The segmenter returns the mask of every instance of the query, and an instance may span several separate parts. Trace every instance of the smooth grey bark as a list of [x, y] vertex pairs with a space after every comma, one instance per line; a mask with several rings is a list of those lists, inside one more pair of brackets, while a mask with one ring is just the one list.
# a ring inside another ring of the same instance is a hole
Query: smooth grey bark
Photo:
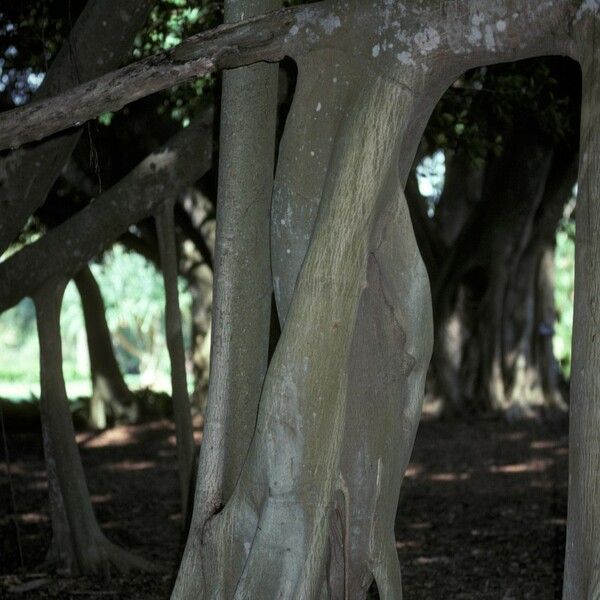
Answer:
[[[197, 510], [217, 511], [205, 524], [191, 531], [198, 544], [187, 547], [173, 597], [249, 598], [268, 597], [305, 598], [363, 598], [374, 575], [382, 598], [401, 598], [400, 575], [393, 536], [393, 524], [401, 479], [410, 454], [420, 412], [424, 380], [431, 349], [431, 307], [426, 273], [417, 249], [402, 191], [421, 132], [438, 97], [461, 70], [483, 63], [567, 50], [571, 45], [564, 5], [546, 6], [519, 2], [522, 19], [508, 19], [517, 7], [516, 3], [496, 4], [482, 19], [490, 24], [507, 17], [497, 44], [472, 35], [472, 16], [487, 5], [474, 7], [456, 2], [443, 11], [418, 3], [412, 15], [421, 27], [413, 30], [407, 18], [398, 31], [403, 5], [332, 5], [332, 35], [325, 46], [299, 57], [299, 83], [281, 147], [273, 212], [273, 270], [280, 317], [285, 323], [263, 387], [254, 437], [235, 488], [226, 505], [205, 507], [196, 496]], [[387, 32], [409, 36], [415, 30], [414, 53], [388, 52], [381, 39]], [[298, 208], [306, 214], [287, 220]], [[321, 75], [312, 76], [311, 61]]]
[[[317, 597], [330, 584], [338, 598], [344, 585], [350, 598], [363, 596], [374, 574], [383, 598], [398, 598], [401, 592], [393, 529], [400, 481], [409, 455], [421, 406], [424, 377], [431, 347], [431, 314], [427, 277], [413, 237], [398, 168], [402, 127], [406, 127], [410, 98], [402, 87], [375, 77], [354, 88], [347, 106], [347, 116], [337, 134], [337, 142], [315, 230], [279, 342], [268, 371], [260, 403], [256, 431], [239, 480], [227, 505], [204, 526], [199, 568], [203, 584], [182, 597]], [[340, 557], [339, 538], [333, 531], [335, 510], [342, 514], [345, 562], [327, 561], [329, 547]], [[380, 372], [381, 386], [373, 385], [372, 375]], [[363, 402], [367, 388], [372, 402]], [[327, 584], [326, 564], [332, 580]], [[363, 372], [363, 356], [368, 358]]]
[[183, 520], [187, 517], [189, 494], [195, 451], [190, 401], [187, 387], [186, 362], [179, 301], [177, 252], [174, 221], [174, 205], [172, 200], [166, 202], [162, 210], [155, 215], [157, 233], [165, 293], [165, 325], [166, 339], [170, 362], [173, 410], [176, 429], [177, 451]]
[[[199, 584], [197, 562], [202, 539], [199, 535], [209, 517], [230, 498], [237, 482], [253, 436], [260, 397], [268, 362], [272, 288], [270, 262], [270, 213], [274, 166], [278, 81], [278, 65], [260, 64], [224, 72], [222, 85], [216, 239], [215, 244], [215, 271], [212, 315], [210, 376], [204, 436], [200, 452], [194, 511], [185, 553], [175, 587], [174, 597], [191, 597]], [[233, 22], [281, 7], [281, 0], [225, 0], [225, 22]]]
[[151, 216], [171, 197], [200, 178], [212, 166], [212, 110], [207, 110], [160, 148], [145, 159], [130, 173], [76, 215], [35, 242], [27, 246], [0, 264], [0, 312], [7, 310], [26, 296], [31, 296], [47, 279], [59, 276], [72, 277], [127, 230], [129, 226]]
[[[45, 448], [50, 482], [51, 501], [57, 511], [53, 511], [53, 523], [61, 526], [56, 532], [55, 542], [60, 543], [60, 550], [55, 556], [62, 558], [74, 555], [77, 571], [84, 574], [105, 574], [112, 568], [122, 571], [151, 568], [148, 562], [132, 555], [110, 542], [101, 532], [93, 510], [77, 445], [62, 373], [62, 353], [60, 329], [60, 311], [66, 280], [50, 280], [34, 297], [40, 349], [41, 414], [44, 421]], [[71, 548], [67, 548], [62, 509], [68, 524]]]
[[[117, 10], [112, 0], [89, 0], [69, 36], [47, 72], [44, 81], [35, 95], [34, 101], [38, 102], [62, 92], [80, 83], [90, 80], [119, 66], [130, 50], [134, 37], [145, 21], [152, 5], [152, 0], [121, 0]], [[28, 217], [43, 204], [49, 191], [75, 147], [81, 135], [81, 129], [12, 153], [0, 162], [0, 230], [0, 256], [22, 229]]]
[[134, 421], [137, 414], [137, 407], [134, 396], [126, 384], [115, 356], [110, 333], [106, 319], [104, 302], [100, 288], [90, 268], [86, 266], [73, 278], [80, 296], [85, 325], [92, 383], [92, 396], [90, 400], [90, 422], [96, 429], [104, 429], [107, 425], [107, 414], [118, 419], [124, 417], [130, 422]]
[[[299, 83], [281, 145], [286, 148], [288, 138], [298, 142], [280, 157], [281, 176], [275, 184], [272, 223], [272, 244], [274, 287], [280, 319], [285, 319], [297, 277], [310, 241], [318, 209], [321, 188], [326, 176], [335, 134], [344, 109], [344, 97], [353, 86], [360, 85], [361, 76], [369, 70], [389, 78], [405, 86], [419, 101], [414, 107], [405, 134], [400, 169], [402, 181], [406, 182], [416, 150], [430, 115], [442, 94], [467, 69], [487, 64], [557, 53], [574, 56], [574, 47], [569, 26], [582, 2], [553, 2], [551, 6], [533, 2], [451, 2], [441, 10], [437, 4], [423, 0], [412, 4], [409, 14], [402, 2], [374, 4], [356, 2], [346, 6], [341, 2], [328, 3], [333, 20], [339, 15], [340, 27], [334, 27], [328, 43], [316, 44], [297, 56]], [[357, 75], [348, 72], [347, 62], [350, 56], [362, 57], [363, 67]], [[285, 174], [286, 164], [297, 164], [292, 174]], [[306, 172], [311, 174], [310, 181], [304, 182]]]
[[566, 552], [563, 594], [563, 600], [594, 599], [600, 597], [600, 347], [600, 212], [598, 205], [600, 185], [600, 7], [597, 2], [588, 2], [579, 13], [575, 31], [582, 70], [583, 84], [579, 179], [577, 206], [574, 315], [573, 332], [573, 362], [571, 383], [569, 447], [569, 487]]

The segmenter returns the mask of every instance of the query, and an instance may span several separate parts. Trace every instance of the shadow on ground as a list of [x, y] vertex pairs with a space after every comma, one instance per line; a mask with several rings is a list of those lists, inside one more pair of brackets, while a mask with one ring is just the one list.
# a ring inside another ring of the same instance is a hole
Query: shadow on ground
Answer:
[[[479, 420], [466, 423], [457, 421], [426, 421], [421, 424], [409, 470], [403, 486], [396, 526], [397, 545], [402, 566], [406, 600], [454, 599], [543, 600], [560, 599], [564, 550], [567, 487], [567, 423], [523, 423], [511, 425], [501, 421]], [[51, 537], [42, 447], [39, 435], [29, 433], [7, 434], [17, 513], [16, 524], [11, 511], [11, 500], [5, 461], [0, 467], [0, 598], [52, 598], [71, 599], [89, 597], [154, 600], [167, 599], [180, 547], [181, 514], [179, 510], [173, 426], [165, 419], [136, 426], [120, 427], [99, 434], [81, 433], [78, 437], [92, 498], [101, 526], [112, 540], [154, 561], [162, 570], [160, 574], [113, 577], [109, 582], [58, 578], [44, 572], [42, 564]], [[24, 569], [20, 565], [16, 525], [20, 535]]]

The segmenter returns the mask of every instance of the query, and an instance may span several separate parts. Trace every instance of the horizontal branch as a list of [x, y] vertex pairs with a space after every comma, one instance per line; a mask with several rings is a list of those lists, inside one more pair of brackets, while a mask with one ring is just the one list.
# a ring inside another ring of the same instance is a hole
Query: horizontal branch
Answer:
[[212, 165], [212, 110], [207, 110], [205, 114], [180, 131], [166, 144], [143, 160], [139, 165], [119, 182], [70, 219], [12, 256], [0, 264], [0, 313], [12, 307], [26, 296], [31, 296], [49, 279], [58, 275], [71, 277], [124, 233], [131, 225], [151, 216], [167, 201], [203, 176]]
[[233, 24], [227, 24], [189, 38], [171, 50], [139, 61], [49, 99], [32, 103], [0, 114], [0, 150], [17, 147], [80, 124], [106, 111], [117, 111], [127, 104], [162, 90], [222, 69], [239, 67], [263, 61], [275, 63], [287, 55], [296, 58], [318, 48], [335, 48], [364, 69], [365, 73], [374, 73], [396, 82], [412, 93], [428, 98], [440, 93], [463, 71], [476, 66], [549, 54], [573, 55], [572, 22], [587, 4], [584, 0], [556, 0], [550, 3], [541, 3], [537, 0], [503, 0], [491, 3], [474, 3], [470, 0], [454, 0], [443, 5], [423, 0], [415, 3], [408, 17], [401, 2], [362, 2], [347, 4], [325, 0], [318, 3], [281, 10]]
[[76, 126], [107, 111], [117, 111], [127, 104], [162, 90], [211, 73], [221, 69], [242, 66], [262, 61], [280, 61], [287, 51], [316, 36], [307, 36], [308, 28], [300, 31], [296, 22], [319, 21], [319, 4], [308, 7], [289, 8], [234, 24], [225, 24], [209, 31], [192, 36], [173, 49], [136, 62], [48, 99], [32, 103], [0, 114], [0, 150], [18, 147], [26, 143], [40, 140], [54, 133]]

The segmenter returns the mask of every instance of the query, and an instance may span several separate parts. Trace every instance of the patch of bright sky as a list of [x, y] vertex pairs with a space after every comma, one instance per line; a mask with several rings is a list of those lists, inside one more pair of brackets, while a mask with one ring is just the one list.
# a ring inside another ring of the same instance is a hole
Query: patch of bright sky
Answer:
[[[4, 69], [7, 58], [15, 58], [18, 54], [18, 49], [13, 45], [9, 45], [4, 52], [4, 57], [0, 56], [0, 93], [4, 92], [12, 83], [11, 99], [16, 106], [22, 105], [28, 101], [30, 97], [39, 87], [43, 81], [45, 73], [41, 72], [35, 72], [30, 68], [19, 70], [12, 68], [6, 71]], [[15, 25], [10, 22], [4, 24], [0, 24], [0, 36], [5, 35], [15, 30]], [[0, 12], [0, 23], [3, 16]]]
[[426, 200], [428, 204], [428, 213], [431, 218], [435, 211], [435, 206], [439, 200], [443, 190], [445, 178], [445, 155], [442, 150], [438, 150], [431, 155], [425, 156], [417, 167], [416, 171], [416, 175], [420, 193]]

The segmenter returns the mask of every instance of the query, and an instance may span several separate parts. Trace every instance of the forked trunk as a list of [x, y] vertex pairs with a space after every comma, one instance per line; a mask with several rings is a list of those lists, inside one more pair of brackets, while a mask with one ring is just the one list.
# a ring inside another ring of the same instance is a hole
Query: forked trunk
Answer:
[[[338, 129], [330, 151], [332, 165], [323, 182], [316, 226], [294, 290], [280, 288], [280, 301], [291, 296], [289, 309], [280, 304], [281, 315], [288, 315], [263, 388], [255, 433], [238, 482], [225, 508], [191, 531], [197, 545], [191, 558], [189, 541], [186, 560], [193, 559], [197, 571], [186, 570], [185, 585], [177, 585], [173, 598], [263, 598], [364, 597], [374, 575], [382, 598], [400, 598], [402, 589], [393, 531], [400, 483], [410, 454], [420, 412], [425, 373], [431, 350], [432, 326], [427, 274], [418, 252], [403, 192], [399, 150], [412, 100], [403, 88], [375, 77], [351, 89], [345, 96]], [[287, 202], [286, 182], [291, 168], [303, 169], [292, 158], [302, 152], [294, 126], [281, 146], [286, 162], [279, 166], [278, 202]], [[311, 187], [315, 180], [305, 177], [304, 186]], [[333, 110], [324, 100], [323, 111]]]

